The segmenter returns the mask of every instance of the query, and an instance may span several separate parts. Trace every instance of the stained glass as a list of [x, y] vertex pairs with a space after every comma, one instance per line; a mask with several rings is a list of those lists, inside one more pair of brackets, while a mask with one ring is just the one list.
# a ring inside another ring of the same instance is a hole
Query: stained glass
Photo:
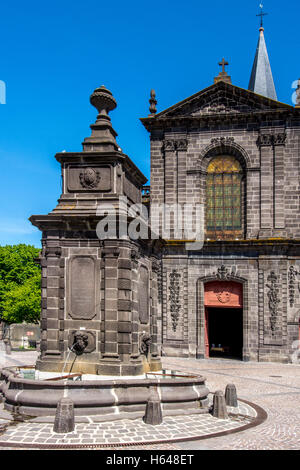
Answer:
[[220, 156], [213, 159], [210, 163], [207, 170], [206, 193], [206, 227], [208, 236], [224, 238], [240, 235], [242, 230], [242, 212], [241, 197], [242, 193], [241, 189], [241, 185], [243, 173], [240, 163], [232, 156]]

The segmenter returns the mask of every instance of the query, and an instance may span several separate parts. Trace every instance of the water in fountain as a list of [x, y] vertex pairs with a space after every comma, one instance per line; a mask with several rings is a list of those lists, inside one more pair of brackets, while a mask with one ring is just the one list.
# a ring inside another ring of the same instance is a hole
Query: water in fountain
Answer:
[[[61, 372], [61, 376], [63, 376], [65, 371], [65, 369], [70, 357], [70, 354], [73, 352], [74, 353], [73, 349], [74, 345], [69, 349], [69, 350], [67, 355]], [[75, 358], [76, 360], [76, 356], [75, 354]]]

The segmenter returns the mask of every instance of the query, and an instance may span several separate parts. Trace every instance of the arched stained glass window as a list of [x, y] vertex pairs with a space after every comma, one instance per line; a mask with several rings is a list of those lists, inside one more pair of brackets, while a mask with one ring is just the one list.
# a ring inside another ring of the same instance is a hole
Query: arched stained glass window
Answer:
[[238, 160], [231, 156], [220, 156], [213, 159], [210, 163], [207, 169], [206, 190], [206, 233], [208, 238], [232, 238], [242, 236], [242, 184], [243, 170]]

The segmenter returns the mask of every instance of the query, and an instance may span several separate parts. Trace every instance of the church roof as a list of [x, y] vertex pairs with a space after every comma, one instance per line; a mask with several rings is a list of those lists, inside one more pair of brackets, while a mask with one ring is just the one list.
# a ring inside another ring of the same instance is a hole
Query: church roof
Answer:
[[217, 118], [222, 120], [238, 118], [240, 119], [244, 116], [255, 115], [265, 115], [271, 113], [285, 112], [294, 114], [296, 110], [294, 107], [263, 96], [223, 81], [220, 81], [207, 88], [160, 112], [141, 119], [142, 122], [149, 131], [153, 126], [158, 126], [168, 119], [215, 119]]
[[251, 75], [248, 89], [258, 94], [269, 98], [277, 101], [277, 96], [275, 87], [271, 68], [268, 54], [264, 34], [264, 29], [262, 26], [260, 29], [260, 34], [259, 38], [255, 57]]

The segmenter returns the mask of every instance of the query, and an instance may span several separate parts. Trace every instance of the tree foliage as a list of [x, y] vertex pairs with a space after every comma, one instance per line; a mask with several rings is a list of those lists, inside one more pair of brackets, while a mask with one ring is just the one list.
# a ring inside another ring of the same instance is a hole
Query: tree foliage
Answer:
[[3, 319], [10, 323], [20, 323], [24, 321], [34, 323], [38, 322], [40, 317], [40, 308], [41, 296], [40, 287], [41, 279], [40, 268], [35, 261], [39, 254], [39, 249], [29, 245], [21, 244], [12, 246], [0, 246], [0, 314]]

